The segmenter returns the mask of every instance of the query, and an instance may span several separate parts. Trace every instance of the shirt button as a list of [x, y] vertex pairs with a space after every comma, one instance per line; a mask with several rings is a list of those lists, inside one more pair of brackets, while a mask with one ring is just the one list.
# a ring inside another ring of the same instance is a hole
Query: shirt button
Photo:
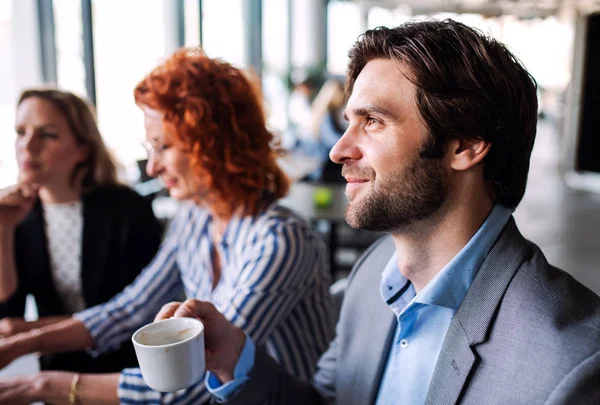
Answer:
[[408, 340], [406, 339], [402, 339], [400, 342], [400, 344], [401, 348], [406, 349], [408, 346]]

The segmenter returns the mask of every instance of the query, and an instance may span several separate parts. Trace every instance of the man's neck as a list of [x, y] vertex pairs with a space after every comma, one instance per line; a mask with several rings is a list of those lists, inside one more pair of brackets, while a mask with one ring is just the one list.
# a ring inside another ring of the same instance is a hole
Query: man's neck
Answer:
[[398, 232], [392, 234], [398, 255], [398, 267], [403, 275], [412, 283], [417, 293], [421, 291], [430, 280], [459, 253], [482, 225], [493, 207], [493, 202], [488, 198], [469, 203], [459, 202], [453, 205], [443, 205], [438, 212], [429, 218], [410, 225]]

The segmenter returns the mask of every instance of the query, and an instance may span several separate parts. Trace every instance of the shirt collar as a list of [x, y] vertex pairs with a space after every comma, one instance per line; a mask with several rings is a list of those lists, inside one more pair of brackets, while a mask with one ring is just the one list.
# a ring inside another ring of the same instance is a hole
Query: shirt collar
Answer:
[[[413, 301], [420, 304], [441, 306], [456, 310], [461, 303], [481, 265], [512, 214], [512, 210], [501, 205], [497, 204], [493, 208], [487, 218], [475, 234], [461, 250], [416, 296]], [[382, 273], [382, 280], [380, 286], [382, 298], [387, 302], [406, 286], [409, 282], [401, 273], [398, 268], [397, 253], [394, 253]], [[399, 307], [404, 308], [413, 297], [410, 293], [403, 301], [391, 306], [395, 313], [399, 313]]]

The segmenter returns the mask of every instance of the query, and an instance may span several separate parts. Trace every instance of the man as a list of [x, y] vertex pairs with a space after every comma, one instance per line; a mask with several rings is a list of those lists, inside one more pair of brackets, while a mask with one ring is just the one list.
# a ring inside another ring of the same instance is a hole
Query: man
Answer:
[[365, 32], [350, 52], [347, 114], [349, 128], [330, 153], [332, 160], [343, 165], [349, 202], [345, 216], [352, 227], [387, 232], [392, 235], [377, 242], [358, 262], [350, 278], [334, 341], [321, 359], [312, 386], [294, 379], [208, 304], [196, 301], [166, 305], [158, 316], [197, 316], [206, 325], [208, 384], [216, 398], [231, 404], [401, 404], [600, 404], [600, 298], [562, 271], [550, 266], [537, 246], [522, 237], [511, 215], [523, 197], [536, 128], [536, 83], [505, 46], [455, 21], [410, 22], [394, 29], [381, 28]]

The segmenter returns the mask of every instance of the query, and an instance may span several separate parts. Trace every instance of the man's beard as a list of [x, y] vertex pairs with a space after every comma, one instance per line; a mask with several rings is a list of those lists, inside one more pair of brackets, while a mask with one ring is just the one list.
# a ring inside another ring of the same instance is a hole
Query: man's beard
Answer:
[[371, 180], [369, 194], [364, 196], [355, 202], [350, 201], [347, 206], [345, 214], [348, 224], [356, 229], [362, 229], [380, 232], [392, 232], [399, 231], [416, 222], [431, 217], [444, 203], [448, 194], [448, 187], [443, 167], [442, 159], [417, 156], [408, 166], [403, 169], [381, 176], [375, 184], [375, 173], [371, 168], [354, 170], [345, 166], [343, 170], [344, 175], [353, 174]]

